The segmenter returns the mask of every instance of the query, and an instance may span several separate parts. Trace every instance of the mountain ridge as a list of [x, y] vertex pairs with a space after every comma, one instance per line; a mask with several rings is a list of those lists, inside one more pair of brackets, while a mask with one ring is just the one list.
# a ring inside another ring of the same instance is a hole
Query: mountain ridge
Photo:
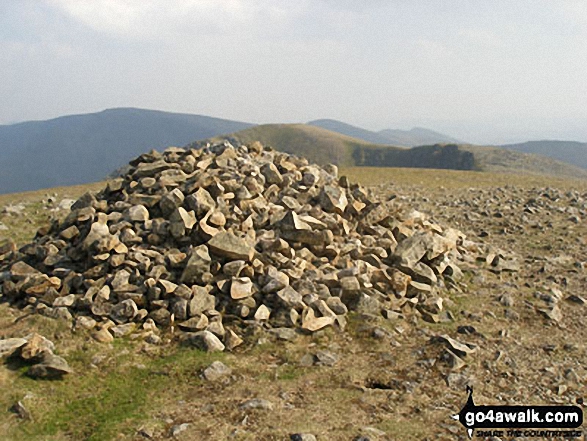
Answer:
[[308, 125], [321, 127], [325, 129], [359, 139], [376, 144], [387, 145], [391, 145], [401, 147], [413, 147], [423, 145], [442, 143], [453, 143], [462, 144], [462, 141], [444, 134], [422, 127], [415, 127], [409, 130], [393, 129], [387, 129], [377, 132], [371, 131], [333, 119], [320, 119], [307, 122]]
[[183, 145], [194, 140], [245, 129], [254, 124], [205, 116], [134, 108], [113, 108], [94, 113], [69, 115], [42, 121], [30, 121], [0, 127], [0, 193], [5, 193], [84, 183], [103, 179], [113, 171], [145, 151], [152, 149], [164, 148], [170, 145]]
[[545, 139], [543, 140], [538, 140], [512, 144], [499, 145], [497, 147], [509, 150], [545, 156], [583, 168], [587, 170], [587, 143], [574, 141], [550, 140]]
[[[234, 138], [246, 144], [257, 140], [287, 152], [297, 154], [319, 163], [333, 162], [343, 166], [371, 166], [376, 165], [439, 168], [474, 169], [483, 164], [494, 169], [583, 177], [586, 169], [578, 169], [576, 165], [587, 167], [580, 159], [587, 149], [587, 145], [580, 143], [553, 141], [540, 141], [487, 149], [463, 146], [446, 148], [445, 143], [439, 142], [424, 143], [424, 147], [413, 151], [384, 139], [380, 132], [373, 132], [334, 120], [316, 120], [306, 124], [270, 124], [260, 125], [200, 115], [127, 107], [106, 109], [95, 113], [66, 115], [47, 120], [29, 121], [0, 126], [0, 194], [78, 184], [102, 180], [137, 156], [151, 149], [163, 149], [171, 145], [179, 146], [196, 144], [201, 140]], [[565, 164], [552, 160], [552, 144], [567, 146], [565, 152], [574, 152]], [[536, 148], [542, 148], [538, 155], [529, 156], [515, 149]], [[415, 128], [407, 131], [422, 137], [431, 133], [429, 129]], [[326, 129], [323, 125], [332, 126], [334, 131]], [[341, 134], [341, 130], [358, 136]]]

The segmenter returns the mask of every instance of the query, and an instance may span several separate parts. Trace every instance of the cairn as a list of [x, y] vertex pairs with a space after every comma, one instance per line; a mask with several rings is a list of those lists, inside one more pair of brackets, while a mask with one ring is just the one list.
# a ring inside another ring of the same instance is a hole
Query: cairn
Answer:
[[76, 327], [91, 329], [96, 339], [104, 341], [142, 329], [154, 331], [174, 325], [189, 341], [208, 350], [231, 350], [242, 342], [248, 328], [291, 329], [309, 334], [331, 326], [344, 331], [348, 311], [390, 318], [414, 313], [433, 323], [445, 319], [442, 294], [447, 287], [456, 286], [462, 274], [458, 264], [466, 258], [470, 245], [460, 231], [435, 224], [415, 210], [410, 211], [394, 200], [377, 200], [362, 186], [350, 183], [333, 165], [317, 166], [303, 158], [271, 150], [257, 143], [235, 147], [227, 142], [198, 149], [169, 148], [161, 153], [153, 151], [131, 161], [125, 175], [111, 181], [97, 194], [87, 193], [76, 201], [65, 218], [38, 232], [33, 242], [0, 256], [0, 282], [2, 299], [45, 315], [72, 321]]

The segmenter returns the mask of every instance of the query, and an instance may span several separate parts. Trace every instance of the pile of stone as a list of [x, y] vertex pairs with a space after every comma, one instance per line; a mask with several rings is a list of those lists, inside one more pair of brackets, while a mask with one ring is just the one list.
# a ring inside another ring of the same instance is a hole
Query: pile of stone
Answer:
[[92, 329], [97, 340], [106, 341], [142, 328], [156, 334], [159, 328], [172, 326], [186, 333], [186, 339], [209, 350], [231, 349], [241, 343], [246, 330], [262, 327], [278, 330], [287, 328], [310, 333], [329, 327], [345, 328], [348, 310], [395, 319], [413, 313], [432, 323], [447, 319], [441, 294], [447, 286], [457, 286], [461, 271], [457, 263], [462, 260], [475, 261], [475, 243], [469, 242], [459, 230], [440, 227], [415, 210], [409, 211], [395, 200], [378, 200], [359, 185], [351, 184], [346, 177], [338, 177], [337, 167], [310, 165], [306, 159], [274, 151], [258, 143], [235, 147], [226, 142], [200, 149], [169, 148], [161, 153], [153, 151], [132, 160], [127, 174], [112, 181], [98, 194], [87, 193], [73, 204], [67, 218], [39, 231], [33, 243], [0, 256], [0, 283], [3, 299], [47, 316], [72, 320], [76, 327]]
[[11, 338], [0, 340], [0, 359], [6, 358], [7, 359], [17, 360], [18, 362], [30, 365], [27, 371], [27, 375], [33, 378], [48, 379], [58, 379], [73, 372], [73, 371], [64, 359], [54, 353], [55, 347], [54, 343], [39, 334], [34, 333], [22, 338]]

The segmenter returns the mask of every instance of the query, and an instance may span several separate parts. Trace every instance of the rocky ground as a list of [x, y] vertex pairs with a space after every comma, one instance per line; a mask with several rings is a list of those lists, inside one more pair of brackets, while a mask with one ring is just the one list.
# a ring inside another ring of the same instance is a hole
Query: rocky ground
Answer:
[[[0, 400], [5, 413], [0, 419], [0, 429], [7, 439], [308, 439], [331, 440], [362, 439], [466, 439], [464, 428], [449, 418], [465, 404], [465, 385], [474, 385], [477, 404], [583, 404], [587, 374], [584, 320], [587, 279], [587, 185], [580, 182], [557, 183], [556, 187], [525, 185], [520, 179], [501, 175], [421, 171], [419, 181], [388, 169], [373, 193], [400, 206], [413, 218], [426, 217], [430, 224], [460, 229], [470, 242], [459, 265], [464, 277], [457, 282], [440, 285], [438, 294], [443, 306], [437, 311], [405, 305], [383, 316], [362, 312], [348, 312], [346, 330], [331, 325], [311, 332], [297, 332], [292, 328], [254, 327], [232, 353], [208, 353], [176, 344], [181, 331], [161, 328], [152, 340], [126, 336], [107, 343], [97, 342], [92, 330], [71, 329], [71, 323], [1, 305], [0, 338], [25, 337], [35, 330], [54, 342], [56, 356], [70, 363], [60, 381], [30, 379], [30, 364], [11, 358], [0, 375], [4, 393]], [[52, 202], [43, 194], [36, 194], [21, 207], [4, 209], [0, 220], [10, 231], [21, 224], [29, 209], [59, 205], [63, 198], [59, 193]], [[375, 180], [356, 170], [349, 170], [350, 177], [368, 184]], [[6, 202], [4, 207], [17, 205], [15, 200]]]

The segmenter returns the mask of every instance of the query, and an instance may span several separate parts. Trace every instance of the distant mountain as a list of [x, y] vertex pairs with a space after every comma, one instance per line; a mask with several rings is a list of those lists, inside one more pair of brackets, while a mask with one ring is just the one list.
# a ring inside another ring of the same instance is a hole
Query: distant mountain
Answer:
[[516, 144], [502, 145], [498, 147], [519, 152], [537, 154], [545, 156], [583, 168], [587, 169], [587, 143], [567, 141], [545, 140], [533, 141]]
[[406, 148], [382, 145], [368, 142], [308, 124], [270, 124], [257, 126], [234, 133], [192, 143], [190, 147], [199, 147], [209, 142], [216, 142], [226, 139], [233, 143], [247, 144], [256, 141], [281, 151], [306, 157], [311, 161], [321, 164], [332, 163], [343, 166], [403, 167], [472, 170], [550, 175], [564, 177], [587, 178], [587, 171], [582, 169], [547, 157], [491, 147], [481, 147], [468, 145], [446, 144], [437, 144]]
[[481, 170], [491, 172], [550, 175], [558, 177], [587, 179], [587, 170], [546, 156], [535, 154], [520, 152], [497, 147], [485, 147], [479, 146], [461, 145], [459, 149], [470, 152], [475, 156], [476, 163]]
[[451, 137], [428, 129], [416, 127], [409, 130], [386, 129], [379, 132], [378, 133], [386, 138], [390, 144], [404, 146], [413, 146], [435, 144], [448, 144], [452, 143], [457, 144], [462, 144], [463, 141]]
[[124, 165], [131, 159], [150, 149], [160, 149], [171, 145], [182, 146], [194, 140], [237, 131], [253, 126], [251, 124], [203, 116], [130, 108], [117, 108], [96, 113], [66, 116], [46, 121], [36, 121], [0, 126], [0, 193], [14, 192], [91, 182], [103, 179], [114, 170]]
[[417, 147], [408, 149], [399, 147], [374, 144], [311, 125], [303, 124], [270, 124], [257, 126], [225, 136], [221, 136], [193, 143], [189, 147], [198, 147], [204, 145], [208, 142], [216, 142], [226, 139], [234, 143], [241, 143], [246, 144], [257, 141], [281, 151], [306, 157], [311, 161], [320, 164], [333, 163], [340, 166], [365, 166], [398, 167], [433, 168], [468, 170], [476, 169], [475, 160], [473, 154], [461, 150], [455, 145], [436, 145]]
[[363, 129], [355, 126], [331, 119], [320, 119], [306, 123], [309, 125], [323, 128], [330, 131], [338, 133], [375, 144], [390, 145], [396, 145], [400, 146], [400, 144], [393, 144], [387, 137], [383, 136], [378, 133]]
[[373, 144], [390, 145], [402, 147], [411, 147], [423, 145], [453, 143], [460, 144], [464, 142], [446, 135], [423, 128], [414, 128], [410, 130], [404, 130], [388, 129], [377, 132], [367, 130], [335, 120], [329, 119], [320, 119], [306, 123], [309, 125], [320, 127], [335, 132], [366, 141]]

